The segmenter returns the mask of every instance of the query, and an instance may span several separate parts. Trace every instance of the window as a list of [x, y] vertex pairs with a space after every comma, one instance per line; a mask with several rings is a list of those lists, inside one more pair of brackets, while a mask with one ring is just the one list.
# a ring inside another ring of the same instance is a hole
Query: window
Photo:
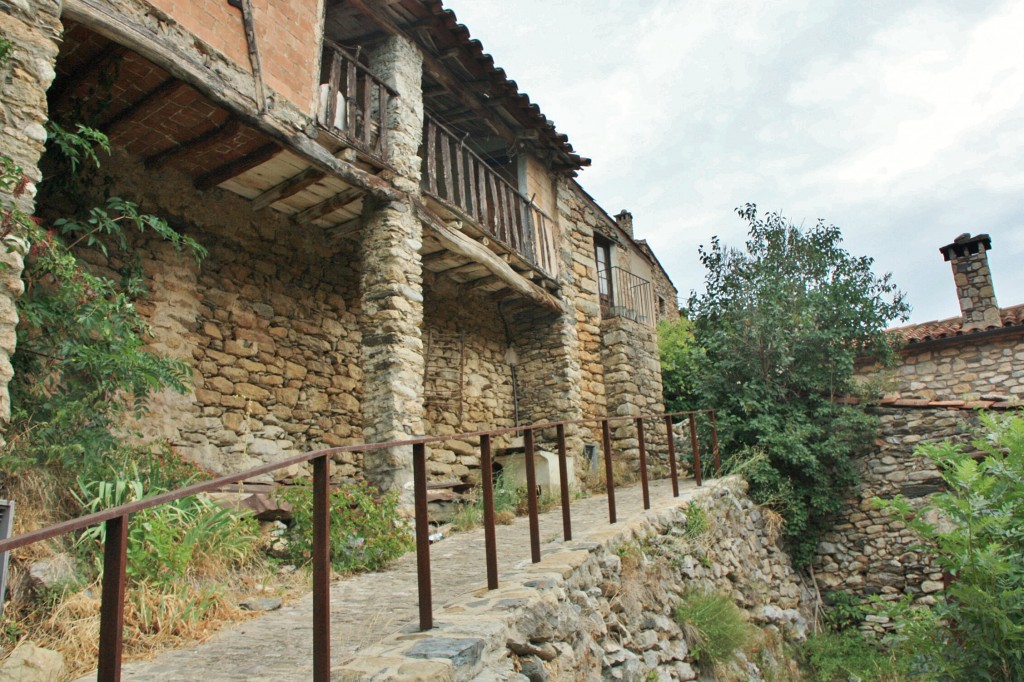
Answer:
[[607, 310], [613, 305], [611, 254], [610, 241], [595, 235], [595, 258], [597, 266], [597, 272], [599, 299], [602, 309]]

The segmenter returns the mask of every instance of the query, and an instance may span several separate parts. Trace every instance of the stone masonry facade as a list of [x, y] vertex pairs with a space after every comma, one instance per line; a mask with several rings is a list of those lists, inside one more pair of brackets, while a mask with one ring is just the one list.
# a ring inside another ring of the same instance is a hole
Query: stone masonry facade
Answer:
[[[103, 183], [91, 186], [92, 199], [121, 195], [202, 243], [210, 255], [199, 264], [149, 236], [136, 237], [130, 255], [81, 252], [94, 270], [114, 277], [138, 254], [151, 296], [138, 306], [152, 326], [152, 348], [193, 366], [191, 391], [157, 396], [142, 429], [214, 473], [235, 472], [316, 449], [550, 421], [661, 412], [662, 406], [653, 319], [601, 314], [594, 239], [613, 239], [616, 263], [649, 284], [659, 272], [659, 296], [670, 286], [652, 252], [641, 249], [572, 179], [583, 160], [543, 117], [528, 118], [496, 89], [491, 107], [474, 107], [481, 96], [451, 74], [421, 41], [453, 41], [447, 25], [427, 19], [440, 9], [424, 1], [417, 31], [381, 2], [256, 0], [251, 16], [227, 3], [168, 0], [69, 0], [59, 7], [42, 0], [17, 0], [0, 10], [4, 35], [14, 42], [1, 113], [7, 152], [35, 183], [49, 116], [102, 104], [90, 100], [109, 78], [111, 156], [102, 160]], [[475, 130], [523, 142], [516, 152], [530, 159], [530, 178], [551, 201], [543, 227], [554, 257], [550, 264], [530, 264], [539, 249], [519, 246], [525, 236], [496, 238], [512, 215], [475, 217], [437, 197], [438, 169], [425, 161], [424, 117], [439, 92], [480, 119]], [[412, 473], [410, 448], [333, 455], [332, 480], [367, 478], [383, 488], [409, 489]], [[428, 472], [434, 480], [478, 481], [477, 442], [453, 440], [431, 448]], [[0, 385], [10, 381], [20, 264], [13, 254], [0, 286]], [[360, 91], [340, 89], [338, 107], [358, 129], [328, 130], [318, 116], [325, 97], [321, 78], [359, 74]], [[320, 59], [351, 34], [364, 35], [351, 64], [339, 69]], [[600, 442], [600, 429], [568, 427], [569, 452], [582, 458], [584, 444]], [[34, 184], [19, 202], [48, 221], [60, 217], [61, 205], [33, 201]], [[616, 433], [617, 457], [636, 459], [636, 438]], [[272, 476], [285, 482], [309, 473], [302, 466]], [[447, 274], [474, 267], [483, 272], [468, 279]], [[539, 447], [553, 449], [553, 433], [542, 433]], [[474, 45], [448, 48], [454, 60]], [[495, 106], [508, 107], [504, 117], [491, 114]], [[469, 220], [501, 222], [462, 227]], [[0, 417], [10, 408], [0, 395]]]

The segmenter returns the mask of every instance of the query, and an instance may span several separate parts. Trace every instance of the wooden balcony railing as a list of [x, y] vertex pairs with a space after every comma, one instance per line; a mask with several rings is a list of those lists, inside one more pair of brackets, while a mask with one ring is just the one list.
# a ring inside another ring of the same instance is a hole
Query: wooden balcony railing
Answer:
[[335, 43], [325, 40], [317, 120], [321, 126], [343, 139], [354, 147], [381, 160], [386, 160], [387, 148], [386, 122], [390, 98], [399, 96], [396, 92], [371, 73], [357, 58]]
[[432, 118], [425, 116], [423, 165], [421, 187], [426, 193], [475, 223], [489, 236], [550, 277], [557, 278], [557, 263], [552, 221], [533, 202], [497, 173], [461, 140]]
[[608, 298], [602, 297], [601, 304], [603, 317], [627, 317], [649, 325], [654, 325], [656, 321], [652, 283], [620, 267], [612, 267], [612, 295]]

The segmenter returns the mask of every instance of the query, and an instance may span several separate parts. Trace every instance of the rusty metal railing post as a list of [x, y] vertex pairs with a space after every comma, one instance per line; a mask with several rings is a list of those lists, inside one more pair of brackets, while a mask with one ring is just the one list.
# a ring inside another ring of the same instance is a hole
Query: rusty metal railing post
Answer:
[[650, 500], [648, 479], [646, 449], [643, 421], [643, 417], [636, 417], [635, 420], [638, 442], [639, 454], [639, 465], [641, 481], [643, 502], [643, 506], [645, 510], [650, 510]]
[[712, 451], [713, 451], [714, 464], [716, 476], [721, 476], [721, 466], [719, 450], [717, 427], [717, 420], [715, 410], [710, 410]]
[[328, 456], [324, 455], [313, 460], [313, 578], [313, 679], [317, 682], [329, 682], [331, 674], [330, 669], [330, 484]]
[[493, 478], [493, 466], [491, 450], [491, 437], [488, 433], [480, 436], [481, 470], [483, 494], [483, 508], [485, 543], [486, 566], [488, 589], [493, 590], [499, 587], [495, 530], [495, 520]]
[[558, 423], [556, 428], [559, 463], [560, 491], [562, 512], [563, 532], [563, 537], [566, 542], [572, 540], [569, 484], [567, 466], [567, 456], [565, 436], [565, 428], [564, 424]]
[[671, 414], [664, 417], [668, 440], [668, 455], [672, 485], [673, 497], [679, 497], [679, 492], [678, 473], [676, 459], [674, 431]]
[[533, 429], [524, 429], [524, 436], [525, 460], [530, 538], [532, 563], [538, 563], [541, 559], [538, 512], [537, 488], [534, 456], [535, 458], [534, 434]]
[[128, 516], [124, 515], [106, 521], [105, 526], [104, 560], [101, 593], [99, 652], [97, 682], [119, 682], [121, 678], [121, 665], [123, 636], [128, 530]]
[[606, 488], [608, 501], [609, 515], [609, 523], [615, 524], [616, 520], [615, 493], [610, 430], [609, 420], [606, 418], [602, 420], [602, 441], [604, 453], [606, 481]]
[[415, 500], [415, 522], [420, 631], [432, 629], [432, 605], [430, 559], [429, 532], [427, 501], [426, 447], [423, 443], [414, 443], [413, 449], [414, 496]]
[[701, 463], [695, 417], [694, 413], [689, 413], [689, 427], [694, 470], [694, 475], [695, 481], [698, 486], [702, 486], [702, 474]]

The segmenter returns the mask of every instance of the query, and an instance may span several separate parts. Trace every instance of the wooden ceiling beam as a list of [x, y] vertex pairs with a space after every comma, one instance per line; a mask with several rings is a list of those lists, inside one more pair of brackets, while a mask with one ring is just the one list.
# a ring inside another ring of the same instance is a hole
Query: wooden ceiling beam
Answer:
[[352, 189], [343, 191], [300, 212], [294, 216], [293, 220], [298, 223], [303, 224], [307, 224], [333, 212], [341, 209], [353, 203], [362, 197], [363, 193], [359, 190], [355, 189]]
[[174, 96], [189, 85], [173, 77], [166, 80], [134, 102], [104, 122], [101, 126], [108, 138], [136, 118], [140, 118], [165, 104], [165, 100]]
[[51, 110], [56, 110], [64, 98], [80, 83], [94, 79], [98, 79], [108, 67], [124, 57], [128, 50], [124, 46], [117, 45], [103, 49], [103, 55], [95, 59], [90, 59], [81, 65], [71, 73], [59, 76], [55, 82], [55, 86], [49, 90], [48, 97], [51, 104]]
[[254, 211], [261, 210], [276, 202], [295, 195], [326, 177], [326, 172], [314, 167], [310, 167], [296, 175], [288, 178], [254, 198], [251, 204]]
[[277, 142], [271, 142], [250, 153], [238, 158], [200, 176], [193, 183], [196, 189], [203, 191], [210, 189], [269, 161], [282, 151], [282, 147]]
[[199, 135], [146, 158], [144, 162], [146, 168], [152, 170], [158, 169], [174, 160], [187, 155], [200, 153], [221, 142], [232, 138], [241, 128], [241, 124], [237, 119], [229, 118], [225, 123], [214, 127]]

